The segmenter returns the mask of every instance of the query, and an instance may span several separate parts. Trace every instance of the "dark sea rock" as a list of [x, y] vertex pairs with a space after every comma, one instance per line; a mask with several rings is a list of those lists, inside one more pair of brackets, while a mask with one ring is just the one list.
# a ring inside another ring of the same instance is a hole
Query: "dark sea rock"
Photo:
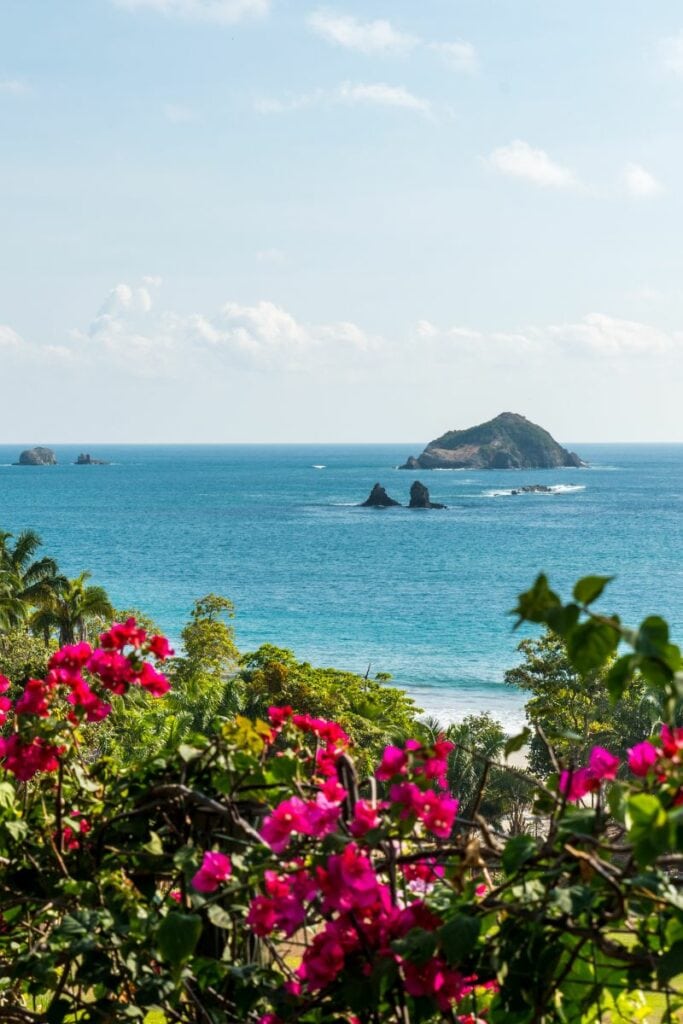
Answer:
[[366, 501], [362, 503], [360, 507], [366, 507], [383, 508], [400, 506], [399, 502], [389, 497], [385, 489], [377, 482], [372, 489]]
[[17, 465], [28, 466], [49, 466], [58, 464], [54, 451], [46, 447], [42, 447], [38, 446], [21, 452]]
[[409, 507], [412, 509], [445, 509], [445, 505], [431, 502], [428, 488], [419, 481], [414, 481], [410, 490], [410, 500]]
[[540, 469], [564, 467], [582, 467], [586, 465], [577, 454], [569, 451], [557, 443], [547, 431], [518, 414], [506, 412], [485, 423], [467, 429], [450, 431], [430, 442], [419, 457], [410, 457], [400, 469], [433, 469], [437, 468], [470, 469]]
[[532, 485], [525, 485], [520, 488], [512, 490], [511, 494], [515, 495], [527, 493], [537, 493], [550, 494], [554, 493], [553, 488], [549, 486], [538, 484]]
[[109, 462], [93, 458], [89, 453], [81, 453], [75, 461], [74, 465], [109, 465]]

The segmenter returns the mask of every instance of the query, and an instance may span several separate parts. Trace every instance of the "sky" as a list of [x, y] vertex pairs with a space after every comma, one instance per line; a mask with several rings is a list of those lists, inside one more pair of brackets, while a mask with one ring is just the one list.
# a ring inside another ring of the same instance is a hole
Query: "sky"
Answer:
[[522, 413], [565, 441], [683, 441], [683, 8], [674, 0], [344, 0], [328, 5], [296, 0], [0, 0], [0, 442], [417, 442], [488, 419], [504, 410]]

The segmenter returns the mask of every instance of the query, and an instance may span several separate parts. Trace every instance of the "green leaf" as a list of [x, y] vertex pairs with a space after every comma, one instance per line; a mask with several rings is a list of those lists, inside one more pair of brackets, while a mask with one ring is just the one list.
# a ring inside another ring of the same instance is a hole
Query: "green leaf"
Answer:
[[208, 918], [215, 927], [226, 930], [230, 928], [232, 924], [232, 920], [230, 916], [223, 908], [216, 904], [214, 904], [208, 907], [207, 914]]
[[14, 805], [16, 793], [15, 788], [10, 782], [0, 782], [0, 808], [5, 809], [9, 809]]
[[182, 964], [193, 954], [202, 930], [201, 918], [197, 915], [183, 914], [171, 911], [162, 921], [157, 931], [157, 944], [161, 957], [175, 966]]
[[619, 633], [617, 629], [605, 623], [589, 620], [576, 627], [567, 637], [567, 651], [571, 662], [578, 671], [584, 673], [601, 668], [615, 651], [619, 641]]
[[513, 614], [517, 614], [518, 618], [515, 629], [524, 621], [545, 623], [550, 609], [562, 606], [559, 597], [550, 589], [546, 575], [541, 573], [537, 578], [532, 588], [519, 596], [517, 607], [513, 610]]
[[28, 824], [23, 820], [13, 820], [5, 822], [5, 828], [10, 835], [15, 841], [19, 842], [26, 838], [28, 834]]
[[609, 576], [586, 576], [579, 580], [575, 585], [573, 589], [573, 596], [580, 604], [589, 605], [599, 598], [607, 585], [615, 577]]
[[683, 973], [683, 941], [678, 941], [659, 959], [657, 966], [657, 975], [661, 982], [667, 982], [678, 975]]
[[624, 655], [616, 660], [609, 670], [606, 677], [606, 683], [612, 702], [615, 702], [621, 698], [632, 678], [635, 667], [637, 667], [637, 660], [631, 655]]
[[526, 835], [519, 835], [508, 840], [502, 855], [502, 865], [507, 875], [512, 875], [527, 861], [537, 853], [537, 845], [536, 841], [532, 836]]
[[506, 758], [512, 753], [519, 751], [526, 745], [531, 737], [531, 730], [526, 726], [522, 731], [522, 732], [509, 738], [506, 743], [504, 749], [504, 754]]
[[481, 928], [481, 920], [462, 914], [458, 914], [441, 928], [439, 932], [442, 950], [449, 965], [454, 966], [472, 956]]
[[639, 793], [627, 799], [625, 819], [629, 838], [633, 845], [636, 858], [639, 863], [645, 866], [672, 846], [673, 823], [669, 819], [659, 800], [654, 794]]
[[182, 743], [177, 748], [178, 755], [184, 762], [188, 763], [200, 757], [204, 751], [188, 744]]
[[642, 622], [636, 638], [635, 649], [640, 653], [650, 657], [661, 656], [665, 651], [669, 641], [669, 627], [665, 620], [658, 616], [650, 616]]
[[163, 844], [159, 836], [156, 832], [150, 830], [150, 838], [148, 842], [142, 846], [142, 849], [153, 856], [162, 856], [164, 852]]

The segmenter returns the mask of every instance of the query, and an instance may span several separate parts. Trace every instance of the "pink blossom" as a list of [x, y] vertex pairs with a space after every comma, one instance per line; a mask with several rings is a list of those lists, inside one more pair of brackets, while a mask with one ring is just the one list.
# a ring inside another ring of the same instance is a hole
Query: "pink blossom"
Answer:
[[118, 694], [125, 694], [134, 678], [134, 673], [128, 659], [116, 651], [110, 650], [96, 649], [88, 660], [87, 667], [90, 672], [98, 677], [104, 686], [112, 692]]
[[392, 785], [390, 789], [390, 801], [401, 808], [401, 818], [408, 818], [411, 814], [418, 815], [421, 809], [422, 803], [422, 794], [419, 788], [415, 783], [409, 782], [403, 782]]
[[28, 781], [41, 771], [49, 772], [56, 771], [59, 766], [59, 758], [64, 751], [64, 747], [57, 747], [37, 738], [27, 743], [22, 741], [16, 733], [8, 737], [0, 737], [0, 757], [4, 762], [5, 768], [10, 771], [21, 781]]
[[144, 662], [138, 675], [136, 680], [142, 688], [155, 697], [163, 696], [170, 689], [170, 685], [166, 676], [160, 673], [148, 662]]
[[218, 888], [220, 884], [228, 879], [232, 873], [232, 865], [229, 857], [219, 852], [209, 851], [204, 853], [202, 864], [191, 880], [191, 884], [198, 892], [207, 893], [212, 893]]
[[418, 816], [428, 830], [440, 838], [446, 838], [450, 835], [457, 812], [459, 804], [458, 800], [445, 794], [439, 794], [430, 790], [422, 794], [419, 807]]
[[170, 657], [175, 653], [166, 638], [160, 635], [153, 635], [149, 641], [149, 650], [157, 659], [163, 661]]
[[381, 823], [380, 812], [380, 807], [373, 805], [370, 801], [364, 800], [358, 800], [354, 809], [354, 818], [350, 825], [350, 831], [353, 836], [357, 838], [362, 837], [370, 831], [379, 827]]
[[142, 628], [137, 626], [135, 618], [130, 617], [125, 623], [113, 623], [109, 630], [100, 635], [100, 643], [103, 648], [120, 651], [129, 645], [138, 649], [146, 639], [146, 631]]
[[561, 793], [565, 795], [570, 802], [576, 802], [581, 799], [590, 792], [597, 790], [599, 787], [599, 782], [594, 776], [590, 769], [583, 767], [572, 772], [564, 771], [560, 774], [559, 785], [559, 789]]
[[615, 780], [620, 762], [618, 757], [612, 754], [604, 748], [600, 747], [594, 747], [591, 751], [589, 758], [589, 768], [593, 776], [597, 780]]
[[376, 777], [381, 781], [388, 781], [398, 775], [405, 773], [407, 762], [407, 756], [404, 750], [395, 746], [387, 746], [383, 753], [382, 760], [375, 773]]
[[49, 707], [46, 699], [50, 689], [44, 680], [29, 679], [22, 694], [16, 702], [15, 707], [15, 711], [17, 715], [24, 715], [28, 714], [43, 717], [49, 717]]
[[307, 816], [308, 820], [306, 834], [319, 837], [329, 834], [335, 830], [339, 819], [340, 806], [338, 801], [329, 801], [320, 791], [313, 800], [306, 803]]
[[659, 757], [659, 750], [652, 744], [648, 741], [643, 741], [628, 750], [628, 761], [629, 767], [632, 773], [637, 776], [644, 777], [653, 769]]
[[292, 707], [288, 705], [280, 707], [274, 706], [268, 708], [268, 716], [271, 725], [276, 728], [280, 728], [292, 717], [293, 711]]
[[307, 807], [303, 800], [295, 796], [280, 803], [264, 820], [260, 834], [276, 853], [282, 853], [289, 844], [292, 834], [296, 832], [303, 834], [310, 834], [310, 827]]
[[663, 725], [661, 729], [661, 740], [664, 753], [667, 757], [672, 759], [677, 758], [679, 752], [683, 750], [683, 727], [679, 727], [672, 729], [667, 725]]

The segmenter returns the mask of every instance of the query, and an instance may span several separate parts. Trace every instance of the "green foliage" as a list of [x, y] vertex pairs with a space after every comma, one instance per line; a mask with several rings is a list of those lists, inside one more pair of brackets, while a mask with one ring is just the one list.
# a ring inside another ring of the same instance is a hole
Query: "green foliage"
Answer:
[[[598, 668], [585, 667], [584, 653], [580, 655], [578, 668], [562, 637], [547, 631], [542, 637], [522, 640], [518, 648], [524, 660], [505, 674], [505, 682], [530, 694], [524, 709], [533, 733], [529, 749], [529, 763], [532, 771], [545, 776], [554, 769], [546, 743], [536, 730], [540, 728], [560, 759], [566, 763], [584, 763], [590, 748], [595, 745], [604, 746], [623, 757], [627, 749], [649, 733], [653, 722], [659, 718], [660, 710], [640, 680], [632, 678], [616, 701], [610, 696], [609, 681], [610, 662], [601, 662]], [[578, 644], [575, 631], [573, 651]]]
[[30, 677], [39, 678], [45, 674], [50, 653], [56, 648], [54, 643], [46, 644], [44, 639], [31, 633], [26, 626], [21, 626], [5, 632], [0, 632], [0, 674], [9, 678], [17, 684], [23, 683]]
[[317, 668], [306, 662], [298, 662], [293, 652], [271, 645], [263, 645], [258, 650], [243, 657], [240, 670], [245, 692], [243, 712], [247, 717], [264, 717], [270, 705], [291, 705], [298, 713], [307, 713], [336, 720], [353, 740], [360, 771], [365, 771], [375, 762], [386, 745], [419, 733], [421, 728], [416, 719], [420, 711], [402, 689], [388, 686], [382, 681], [331, 668]]
[[94, 640], [103, 629], [107, 622], [113, 620], [114, 610], [104, 588], [87, 584], [92, 574], [84, 572], [74, 579], [59, 578], [51, 589], [37, 600], [37, 609], [31, 617], [31, 627], [47, 639], [55, 633], [60, 645], [71, 644], [79, 641]]

